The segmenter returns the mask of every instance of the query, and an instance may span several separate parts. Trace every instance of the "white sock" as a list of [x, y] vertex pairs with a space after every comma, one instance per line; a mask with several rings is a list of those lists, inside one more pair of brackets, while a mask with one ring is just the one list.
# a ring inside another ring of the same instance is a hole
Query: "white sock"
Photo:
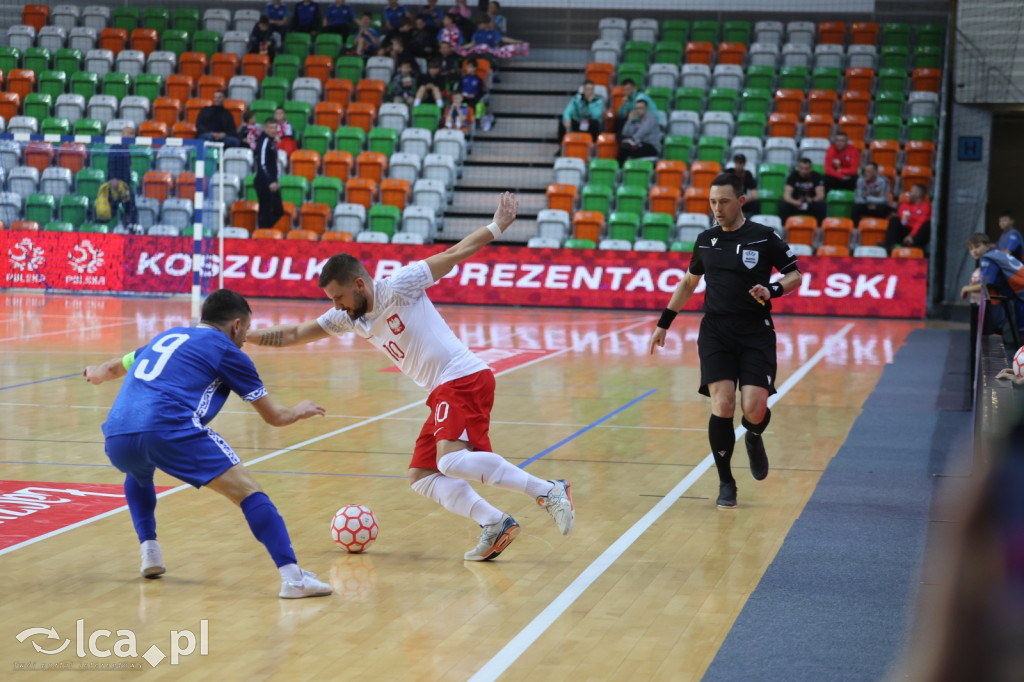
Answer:
[[297, 564], [286, 564], [286, 565], [279, 567], [279, 569], [282, 579], [294, 582], [300, 582], [302, 579], [302, 573]]
[[140, 546], [140, 550], [144, 553], [148, 551], [160, 551], [160, 547], [158, 541], [154, 539], [142, 542]]
[[435, 102], [438, 107], [443, 109], [443, 100], [439, 98], [440, 99], [435, 100]]
[[418, 106], [421, 104], [421, 100], [419, 98], [415, 98], [417, 99], [414, 99], [413, 106]]
[[438, 468], [444, 474], [472, 481], [478, 480], [489, 485], [503, 489], [527, 494], [534, 498], [547, 495], [553, 487], [553, 483], [534, 476], [508, 462], [497, 453], [464, 449], [444, 455], [438, 461]]
[[482, 526], [497, 523], [502, 519], [502, 512], [491, 505], [478, 494], [466, 481], [436, 473], [411, 483], [411, 486], [415, 492], [436, 502], [449, 511], [473, 520]]

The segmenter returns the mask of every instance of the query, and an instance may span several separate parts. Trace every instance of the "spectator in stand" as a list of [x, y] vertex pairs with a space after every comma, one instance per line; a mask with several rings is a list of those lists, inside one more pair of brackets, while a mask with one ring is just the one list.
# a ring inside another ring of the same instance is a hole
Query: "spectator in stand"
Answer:
[[321, 25], [319, 6], [312, 0], [304, 0], [296, 5], [294, 9], [292, 30], [298, 32], [307, 33], [313, 35], [320, 29]]
[[419, 105], [426, 96], [434, 101], [437, 106], [443, 108], [443, 95], [445, 88], [445, 84], [440, 73], [440, 61], [436, 59], [429, 62], [427, 75], [419, 79], [419, 85], [413, 103], [414, 107]]
[[443, 18], [445, 13], [441, 8], [437, 7], [438, 0], [426, 0], [426, 6], [421, 10], [421, 14], [425, 17], [427, 25], [439, 32], [443, 25]]
[[[107, 179], [120, 182], [111, 186], [106, 194], [110, 208], [105, 219], [118, 218], [119, 211], [126, 229], [136, 231], [138, 222], [132, 187], [132, 175], [130, 146], [124, 141], [136, 137], [136, 131], [134, 125], [125, 125], [121, 132], [122, 141], [109, 149]], [[97, 198], [97, 213], [102, 208]]]
[[799, 162], [797, 170], [793, 171], [786, 180], [783, 196], [783, 201], [780, 205], [779, 216], [783, 223], [790, 217], [796, 215], [812, 215], [819, 224], [826, 218], [826, 211], [824, 181], [821, 175], [814, 170], [811, 160], [803, 157]]
[[841, 131], [836, 133], [834, 143], [826, 150], [825, 167], [825, 185], [826, 191], [839, 190], [847, 190], [852, 191], [856, 189], [860, 164], [860, 151], [854, 146], [850, 145], [848, 135]]
[[252, 110], [247, 110], [242, 116], [242, 123], [237, 134], [241, 142], [240, 146], [247, 146], [255, 152], [256, 142], [262, 131], [261, 127], [255, 124], [255, 115]]
[[460, 29], [456, 26], [455, 19], [455, 15], [449, 13], [444, 16], [442, 29], [439, 36], [439, 42], [444, 43], [448, 43], [453, 49], [459, 46], [462, 41], [462, 35]]
[[890, 217], [886, 236], [885, 247], [890, 251], [897, 246], [915, 247], [925, 249], [930, 237], [930, 223], [932, 208], [927, 196], [927, 188], [921, 184], [914, 184], [909, 192], [909, 201], [900, 204], [895, 215]]
[[654, 112], [650, 110], [646, 100], [637, 100], [635, 108], [622, 130], [622, 139], [619, 146], [618, 161], [621, 166], [626, 159], [644, 157], [657, 157], [661, 150], [662, 134], [658, 120]]
[[388, 89], [388, 95], [392, 102], [405, 104], [411, 107], [418, 90], [418, 80], [411, 63], [406, 61], [399, 64], [398, 68], [393, 77]]
[[225, 95], [224, 91], [218, 91], [213, 94], [212, 104], [202, 108], [199, 112], [196, 121], [197, 138], [206, 141], [222, 142], [226, 148], [240, 146], [234, 116], [223, 106]]
[[396, 69], [404, 63], [408, 63], [413, 67], [413, 72], [419, 75], [419, 68], [414, 55], [406, 47], [405, 41], [402, 36], [398, 35], [392, 38], [386, 48], [379, 50], [378, 54], [391, 57], [395, 65]]
[[1012, 214], [1008, 211], [1003, 211], [998, 218], [998, 225], [1001, 232], [996, 245], [996, 248], [1009, 254], [1019, 260], [1024, 260], [1024, 241], [1020, 232], [1015, 229], [1015, 220]]
[[109, 151], [107, 167], [107, 177], [121, 180], [130, 186], [131, 182], [131, 166], [130, 149], [125, 140], [135, 138], [136, 132], [133, 125], [125, 125], [121, 132], [121, 142], [112, 146]]
[[[1006, 305], [1013, 301], [1013, 313], [1019, 331], [1024, 333], [1024, 268], [1019, 261], [999, 249], [985, 233], [975, 233], [969, 239], [967, 245], [970, 255], [978, 261], [980, 273], [979, 280], [963, 287], [960, 295], [964, 299], [986, 287], [994, 297], [987, 308], [987, 313], [983, 323], [983, 333], [988, 334], [1002, 333], [1004, 341], [1013, 339], [1013, 328], [1009, 324], [1011, 311]], [[1011, 348], [1017, 348], [1015, 342]]]
[[452, 100], [451, 104], [445, 112], [443, 122], [444, 128], [460, 130], [467, 132], [471, 129], [472, 121], [469, 108], [463, 101], [463, 95], [457, 92], [452, 95]]
[[353, 32], [355, 23], [355, 16], [351, 8], [346, 4], [346, 0], [336, 0], [333, 4], [328, 7], [325, 13], [323, 21], [322, 32], [326, 33], [339, 34], [345, 39]]
[[594, 83], [588, 79], [582, 86], [582, 91], [575, 94], [567, 105], [559, 122], [558, 139], [561, 140], [562, 136], [570, 130], [589, 133], [595, 142], [601, 130], [602, 119], [606, 106], [603, 98], [596, 93]]
[[282, 0], [273, 0], [264, 7], [264, 13], [269, 19], [271, 30], [278, 35], [277, 46], [280, 47], [283, 37], [287, 31], [290, 23], [290, 15], [288, 7], [283, 4]]
[[262, 15], [257, 22], [250, 33], [248, 51], [251, 54], [266, 54], [272, 61], [276, 55], [279, 38], [272, 27], [270, 19], [266, 15]]
[[355, 53], [359, 56], [370, 56], [375, 54], [381, 45], [377, 30], [371, 27], [372, 15], [365, 11], [360, 18], [354, 44]]
[[472, 14], [466, 3], [466, 0], [454, 0], [453, 7], [449, 8], [448, 13], [461, 17], [465, 19], [470, 19]]
[[439, 76], [444, 85], [442, 90], [451, 91], [456, 88], [461, 78], [461, 63], [458, 57], [453, 51], [452, 44], [445, 42], [439, 42], [438, 46]]
[[257, 228], [272, 228], [284, 214], [278, 171], [277, 148], [275, 142], [278, 132], [278, 122], [273, 118], [267, 118], [264, 124], [263, 133], [258, 140], [255, 158], [256, 168], [254, 184], [259, 202]]
[[734, 174], [739, 177], [743, 184], [745, 194], [747, 198], [742, 208], [745, 217], [749, 217], [760, 213], [760, 204], [757, 186], [757, 182], [753, 175], [746, 167], [747, 160], [745, 155], [741, 153], [736, 153], [733, 158], [733, 166], [727, 168], [725, 172]]
[[476, 75], [478, 64], [477, 59], [471, 57], [465, 63], [465, 69], [466, 73], [462, 77], [459, 84], [459, 89], [467, 106], [473, 108], [478, 119], [482, 113], [478, 110], [478, 104], [482, 105], [481, 100], [485, 92], [485, 86], [481, 78]]
[[432, 59], [435, 55], [437, 50], [437, 30], [427, 25], [426, 19], [425, 15], [421, 13], [415, 17], [413, 28], [408, 37], [408, 47], [411, 53], [416, 57], [428, 60]]
[[287, 119], [284, 107], [277, 107], [274, 112], [273, 119], [277, 127], [274, 137], [275, 146], [277, 151], [284, 154], [286, 158], [290, 158], [290, 156], [297, 148], [297, 143], [294, 137], [294, 131], [292, 125]]
[[657, 108], [653, 101], [644, 93], [636, 88], [635, 82], [630, 78], [626, 78], [621, 83], [623, 91], [623, 99], [617, 112], [614, 124], [614, 130], [617, 135], [621, 135], [622, 130], [627, 121], [631, 118], [637, 101], [642, 100], [646, 102], [648, 110], [657, 116]]
[[390, 32], [398, 29], [402, 19], [407, 17], [411, 22], [412, 16], [407, 7], [399, 4], [398, 0], [387, 0], [387, 5], [382, 11], [383, 27], [385, 31]]
[[521, 55], [526, 57], [529, 53], [529, 43], [503, 35], [495, 29], [489, 18], [485, 17], [479, 21], [477, 30], [473, 33], [470, 41], [455, 50], [463, 56], [476, 53], [493, 54], [502, 58], [509, 58]]
[[99, 187], [93, 208], [93, 216], [97, 221], [105, 223], [112, 221], [123, 224], [129, 231], [140, 232], [136, 209], [130, 184], [117, 178], [110, 178]]
[[863, 175], [858, 179], [855, 192], [855, 200], [852, 217], [855, 226], [859, 223], [862, 217], [887, 218], [892, 214], [892, 208], [888, 202], [890, 189], [887, 177], [879, 175], [877, 164], [870, 162], [865, 165]]
[[499, 13], [500, 11], [500, 2], [493, 0], [488, 3], [487, 14], [491, 21], [494, 25], [496, 30], [500, 32], [503, 36], [507, 34], [507, 22], [505, 17]]

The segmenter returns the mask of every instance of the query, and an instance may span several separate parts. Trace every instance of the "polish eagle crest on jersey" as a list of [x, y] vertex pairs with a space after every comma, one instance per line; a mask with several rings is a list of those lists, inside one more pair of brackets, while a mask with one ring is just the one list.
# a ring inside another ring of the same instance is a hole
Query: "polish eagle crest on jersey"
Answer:
[[399, 335], [403, 333], [405, 329], [404, 323], [403, 323], [398, 314], [394, 314], [387, 319], [388, 326], [394, 335]]
[[755, 250], [742, 250], [742, 263], [749, 269], [751, 269], [757, 265], [759, 257], [759, 252]]

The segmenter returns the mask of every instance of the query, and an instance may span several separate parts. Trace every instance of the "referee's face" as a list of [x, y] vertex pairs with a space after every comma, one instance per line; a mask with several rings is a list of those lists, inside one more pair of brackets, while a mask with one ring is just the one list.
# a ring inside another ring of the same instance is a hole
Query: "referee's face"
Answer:
[[710, 188], [709, 197], [710, 208], [720, 226], [726, 229], [733, 229], [738, 228], [742, 220], [742, 209], [743, 199], [735, 194], [735, 191], [731, 185], [714, 185]]

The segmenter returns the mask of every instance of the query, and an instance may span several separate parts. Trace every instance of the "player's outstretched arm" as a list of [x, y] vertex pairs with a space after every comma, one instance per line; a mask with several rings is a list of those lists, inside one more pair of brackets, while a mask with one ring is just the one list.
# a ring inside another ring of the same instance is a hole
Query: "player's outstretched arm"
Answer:
[[83, 375], [90, 384], [99, 385], [106, 381], [120, 378], [126, 375], [127, 371], [123, 357], [112, 358], [101, 364], [96, 366], [90, 365], [85, 368]]
[[247, 334], [246, 341], [255, 345], [280, 347], [304, 344], [327, 338], [329, 335], [316, 320], [312, 320], [298, 324], [284, 324], [258, 330], [250, 330]]
[[479, 228], [448, 249], [442, 252], [429, 257], [425, 260], [431, 271], [434, 281], [438, 281], [452, 270], [455, 266], [474, 255], [489, 242], [497, 238], [508, 229], [515, 220], [518, 209], [518, 199], [511, 192], [506, 192], [499, 196], [499, 202], [491, 224], [487, 226]]
[[662, 322], [666, 315], [671, 318], [683, 308], [689, 300], [700, 281], [700, 276], [687, 272], [677, 285], [666, 309], [670, 313], [664, 313], [653, 333], [649, 345], [649, 354], [653, 354], [656, 347], [664, 347], [667, 331], [672, 319], [667, 319]]
[[325, 409], [306, 399], [291, 408], [280, 404], [267, 394], [251, 403], [264, 420], [270, 425], [279, 427], [289, 425], [297, 421], [315, 416], [324, 416]]
[[1024, 377], [1020, 378], [1016, 377], [1012, 369], [1008, 368], [1003, 368], [997, 373], [996, 378], [999, 379], [1009, 380], [1016, 386], [1024, 386]]

